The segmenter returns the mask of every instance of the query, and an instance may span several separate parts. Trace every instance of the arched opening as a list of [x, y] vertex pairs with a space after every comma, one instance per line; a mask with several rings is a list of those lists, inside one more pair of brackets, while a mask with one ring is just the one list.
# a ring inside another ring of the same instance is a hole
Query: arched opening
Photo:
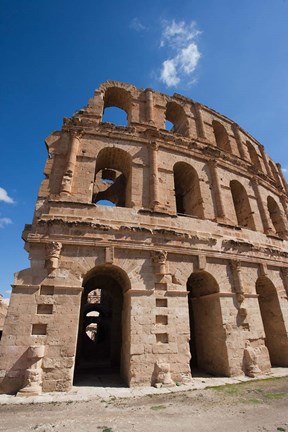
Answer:
[[195, 169], [190, 165], [184, 162], [178, 162], [173, 166], [174, 178], [174, 183], [176, 204], [177, 214], [184, 215], [190, 215], [195, 217], [204, 218], [203, 206], [203, 202], [201, 194], [198, 175]]
[[271, 221], [274, 227], [276, 233], [282, 236], [286, 234], [286, 229], [283, 217], [282, 217], [280, 209], [278, 205], [274, 199], [270, 196], [268, 196], [267, 201], [267, 206]]
[[118, 126], [122, 126], [126, 127], [128, 124], [127, 114], [126, 111], [116, 107], [106, 107], [103, 113], [102, 122], [105, 123], [110, 123], [114, 124]]
[[130, 122], [131, 104], [131, 96], [129, 92], [124, 89], [116, 87], [111, 87], [106, 90], [103, 101], [104, 103], [103, 109], [102, 122], [107, 122], [112, 123], [116, 125], [123, 126], [128, 126]]
[[217, 146], [221, 149], [227, 152], [231, 152], [231, 147], [228, 134], [225, 128], [222, 124], [217, 121], [213, 120], [212, 125], [216, 142]]
[[127, 326], [128, 315], [128, 310], [123, 311], [125, 307], [123, 294], [129, 287], [128, 277], [122, 270], [110, 265], [111, 266], [101, 266], [95, 269], [92, 274], [86, 278], [82, 295], [80, 315], [74, 381], [76, 385], [85, 382], [96, 385], [101, 385], [105, 381], [105, 377], [115, 375], [119, 378], [121, 376], [125, 379], [127, 365], [124, 363], [127, 362], [127, 340], [123, 341], [127, 336], [124, 330]]
[[278, 175], [277, 170], [273, 162], [270, 159], [269, 164], [269, 165], [273, 178], [277, 184], [279, 182], [279, 178]]
[[187, 283], [190, 327], [190, 345], [191, 359], [190, 364], [193, 376], [193, 369], [199, 369], [207, 373], [225, 376], [229, 375], [228, 357], [227, 352], [225, 331], [223, 327], [222, 316], [219, 294], [219, 287], [214, 277], [210, 274], [206, 272], [196, 272], [191, 274]]
[[181, 135], [187, 137], [189, 136], [189, 125], [186, 114], [183, 108], [175, 102], [168, 102], [166, 106], [166, 115], [165, 113], [166, 121], [166, 129], [174, 133], [180, 134]]
[[131, 163], [132, 159], [128, 152], [121, 149], [113, 147], [109, 147], [101, 150], [98, 155], [96, 162], [95, 178], [94, 183], [92, 202], [96, 204], [99, 203], [102, 205], [114, 205], [120, 207], [131, 207]]
[[107, 206], [111, 207], [115, 207], [116, 206], [115, 203], [114, 203], [111, 201], [103, 199], [99, 199], [101, 200], [97, 201], [97, 205]]
[[252, 211], [250, 205], [248, 196], [246, 191], [242, 184], [235, 180], [230, 181], [230, 186], [232, 197], [238, 225], [249, 228], [255, 231], [255, 225]]
[[271, 364], [275, 366], [288, 366], [288, 346], [287, 331], [286, 331], [282, 313], [276, 289], [274, 285], [270, 279], [266, 277], [259, 277], [256, 282], [256, 291], [258, 295], [258, 301], [264, 329], [265, 333], [265, 343], [269, 353]]
[[174, 126], [173, 123], [166, 119], [165, 122], [165, 129], [170, 132], [174, 132], [173, 131]]
[[254, 147], [251, 142], [247, 141], [246, 140], [246, 144], [249, 154], [251, 163], [259, 170], [262, 170], [261, 164], [259, 158], [259, 157]]

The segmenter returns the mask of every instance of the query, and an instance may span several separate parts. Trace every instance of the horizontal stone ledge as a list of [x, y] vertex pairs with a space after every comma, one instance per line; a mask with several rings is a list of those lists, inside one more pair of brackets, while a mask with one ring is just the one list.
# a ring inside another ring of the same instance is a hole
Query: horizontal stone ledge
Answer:
[[157, 295], [160, 291], [162, 295], [163, 294], [164, 294], [163, 299], [165, 296], [169, 296], [173, 297], [177, 296], [181, 297], [185, 297], [188, 295], [188, 291], [178, 290], [169, 290], [142, 289], [130, 289], [123, 294], [126, 296], [150, 296], [154, 294]]
[[272, 234], [266, 234], [268, 238], [275, 239], [273, 240], [278, 240], [282, 242], [286, 239], [284, 238], [282, 238], [275, 234], [276, 235]]
[[[140, 136], [139, 134], [133, 135], [135, 132], [127, 127], [122, 127], [121, 131], [116, 129], [114, 124], [110, 123], [113, 126], [109, 126], [109, 124], [104, 125], [99, 123], [96, 127], [99, 129], [95, 129], [95, 126], [88, 125], [84, 125], [83, 130], [83, 135], [81, 139], [83, 141], [91, 139], [93, 140], [94, 137], [98, 137], [102, 138], [107, 139], [107, 133], [110, 139], [113, 138], [123, 141], [127, 141], [142, 144], [150, 144], [149, 138]], [[136, 132], [140, 132], [139, 130]]]
[[[259, 295], [255, 293], [256, 294], [250, 293], [246, 293], [244, 292], [243, 294], [245, 298], [258, 298], [259, 296]], [[231, 297], [238, 296], [236, 295], [240, 293], [236, 293], [232, 292], [234, 293], [220, 293], [220, 297]]]
[[44, 298], [47, 296], [53, 296], [59, 294], [57, 291], [58, 291], [62, 294], [63, 294], [65, 290], [67, 294], [68, 291], [70, 294], [78, 294], [78, 293], [83, 291], [84, 287], [82, 286], [69, 286], [61, 285], [50, 283], [45, 282], [38, 287], [38, 290], [40, 287], [39, 297]]
[[233, 297], [236, 295], [233, 293], [228, 292], [226, 293], [221, 292], [223, 293], [215, 292], [217, 293], [213, 293], [202, 295], [191, 297], [189, 299], [191, 302], [196, 301], [200, 299], [206, 298], [210, 297], [209, 298], [229, 297]]
[[[238, 296], [236, 295], [240, 293], [230, 292], [216, 292], [218, 293], [213, 293], [200, 296], [200, 294], [197, 298], [197, 296], [191, 298], [192, 302], [194, 300], [197, 300], [201, 298], [214, 297], [232, 298]], [[243, 293], [244, 297], [247, 298], [257, 298], [260, 296], [257, 294], [248, 294]]]
[[68, 286], [62, 285], [64, 286], [58, 285], [52, 285], [50, 286], [54, 287], [54, 293], [58, 290], [63, 291], [61, 290], [71, 291], [75, 292], [76, 291], [82, 292], [84, 288], [83, 286]]
[[30, 285], [26, 284], [24, 285], [11, 285], [12, 289], [12, 293], [30, 293], [28, 294], [34, 293], [38, 291], [40, 287], [40, 285]]
[[[229, 247], [232, 251], [221, 249], [211, 252], [211, 246], [209, 249], [209, 238], [205, 239], [200, 238], [196, 240], [191, 236], [185, 238], [185, 243], [193, 242], [190, 248], [185, 245], [169, 246], [165, 248], [168, 253], [168, 262], [173, 262], [173, 259], [169, 259], [169, 255], [197, 257], [200, 254], [205, 254], [208, 259], [220, 259], [224, 264], [232, 259], [239, 259], [240, 252], [236, 253], [236, 249], [240, 250], [242, 245]], [[152, 239], [153, 235], [151, 233], [151, 243], [146, 243], [143, 248], [143, 242], [133, 240], [129, 241], [125, 240], [117, 240], [102, 241], [104, 237], [97, 237], [83, 240], [82, 236], [74, 240], [59, 236], [52, 241], [59, 241], [65, 246], [103, 248], [112, 246], [119, 251], [123, 250], [140, 251], [144, 253], [153, 251], [157, 248], [163, 248], [163, 245], [152, 245]], [[277, 251], [278, 265], [272, 258], [266, 257], [272, 255], [271, 247], [264, 246], [245, 251], [245, 256], [242, 251], [240, 262], [244, 264], [254, 264], [258, 265], [265, 263], [269, 266], [280, 269], [287, 264], [287, 252], [285, 249]], [[29, 243], [44, 244], [51, 243], [40, 236], [34, 237], [29, 235], [28, 240]], [[207, 243], [200, 251], [197, 245]], [[217, 242], [216, 238], [210, 240]], [[131, 231], [132, 238], [134, 231]], [[258, 256], [254, 255], [258, 252]], [[224, 237], [221, 238], [226, 241]]]
[[169, 290], [169, 287], [168, 290], [164, 293], [168, 296], [175, 297], [179, 296], [180, 297], [185, 297], [187, 296], [189, 292], [187, 290], [183, 291], [185, 290]]
[[146, 289], [130, 289], [123, 294], [126, 296], [149, 296], [154, 294], [155, 290], [153, 288], [152, 290]]

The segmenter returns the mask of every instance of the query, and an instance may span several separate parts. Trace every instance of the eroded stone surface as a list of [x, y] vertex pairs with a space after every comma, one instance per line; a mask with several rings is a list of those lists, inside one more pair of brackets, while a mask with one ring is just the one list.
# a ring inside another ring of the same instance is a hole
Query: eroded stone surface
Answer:
[[2, 295], [0, 293], [0, 340], [1, 340], [4, 324], [4, 323], [7, 313], [9, 301], [8, 299], [3, 299]]
[[[119, 371], [128, 386], [143, 386], [167, 380], [172, 383], [189, 382], [196, 369], [218, 376], [253, 375], [269, 372], [271, 365], [288, 366], [288, 309], [287, 186], [279, 164], [275, 164], [256, 140], [234, 122], [207, 107], [176, 94], [171, 97], [148, 89], [144, 90], [123, 83], [108, 81], [100, 86], [86, 107], [64, 122], [61, 131], [52, 133], [46, 140], [49, 153], [32, 224], [25, 226], [23, 236], [32, 267], [16, 273], [11, 300], [0, 347], [0, 379], [2, 392], [15, 393], [30, 386], [44, 392], [68, 391], [81, 374]], [[103, 111], [114, 106], [127, 112], [127, 124], [122, 126], [102, 122]], [[43, 349], [43, 357], [31, 362], [31, 349], [37, 351]], [[165, 129], [166, 119], [174, 125], [171, 131]], [[103, 200], [109, 201], [114, 206], [103, 206]]]

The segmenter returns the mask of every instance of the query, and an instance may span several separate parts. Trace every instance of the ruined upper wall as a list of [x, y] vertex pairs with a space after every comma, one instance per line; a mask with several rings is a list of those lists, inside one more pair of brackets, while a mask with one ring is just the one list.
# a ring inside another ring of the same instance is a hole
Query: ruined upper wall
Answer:
[[[275, 164], [258, 142], [233, 121], [205, 106], [177, 94], [171, 97], [149, 89], [138, 89], [131, 85], [112, 81], [108, 81], [101, 85], [86, 107], [79, 111], [71, 118], [64, 119], [62, 130], [51, 134], [46, 140], [49, 156], [44, 171], [46, 178], [41, 184], [35, 216], [51, 212], [52, 201], [64, 203], [68, 210], [68, 202], [83, 204], [87, 213], [90, 204], [95, 220], [99, 216], [96, 204], [102, 200], [108, 200], [120, 207], [134, 208], [137, 212], [156, 211], [173, 217], [184, 215], [248, 229], [288, 238], [287, 216], [288, 212], [287, 186], [279, 164]], [[117, 107], [127, 112], [127, 123], [122, 127], [103, 121], [104, 110], [110, 107]], [[76, 220], [82, 217], [78, 211], [70, 209]], [[171, 130], [166, 130], [166, 119], [173, 125]]]
[[[259, 142], [232, 120], [208, 107], [178, 94], [170, 96], [149, 89], [138, 89], [134, 86], [116, 81], [106, 81], [95, 92], [94, 97], [90, 99], [87, 106], [75, 114], [72, 119], [65, 119], [63, 129], [71, 129], [72, 125], [77, 129], [84, 127], [88, 131], [102, 122], [103, 115], [105, 108], [115, 106], [127, 112], [127, 128], [136, 132], [142, 132], [147, 129], [154, 130], [154, 137], [157, 138], [157, 134], [164, 134], [167, 141], [175, 139], [180, 144], [197, 145], [190, 140], [197, 140], [198, 143], [207, 144], [212, 148], [220, 150], [223, 158], [232, 156], [245, 162], [249, 169], [261, 176], [268, 176], [270, 181], [278, 187], [287, 189], [287, 185], [282, 172], [280, 164], [275, 162], [265, 153], [263, 145]], [[165, 127], [166, 119], [173, 124], [172, 131], [167, 131]], [[169, 136], [165, 135], [169, 132]]]

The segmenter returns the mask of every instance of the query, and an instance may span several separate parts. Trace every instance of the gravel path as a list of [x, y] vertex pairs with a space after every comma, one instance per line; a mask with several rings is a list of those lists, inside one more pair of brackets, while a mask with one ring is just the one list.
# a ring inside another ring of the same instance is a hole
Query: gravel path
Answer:
[[40, 432], [60, 431], [79, 432], [148, 432], [160, 431], [171, 432], [207, 432], [229, 431], [238, 432], [255, 432], [259, 431], [274, 432], [288, 432], [288, 377], [283, 377], [228, 385], [201, 390], [192, 390], [181, 392], [158, 394], [151, 394], [147, 396], [135, 396], [123, 398], [113, 396], [103, 399], [99, 397], [88, 400], [70, 400], [61, 402], [53, 401], [44, 403], [4, 404], [0, 405], [0, 431], [23, 432], [33, 431]]

